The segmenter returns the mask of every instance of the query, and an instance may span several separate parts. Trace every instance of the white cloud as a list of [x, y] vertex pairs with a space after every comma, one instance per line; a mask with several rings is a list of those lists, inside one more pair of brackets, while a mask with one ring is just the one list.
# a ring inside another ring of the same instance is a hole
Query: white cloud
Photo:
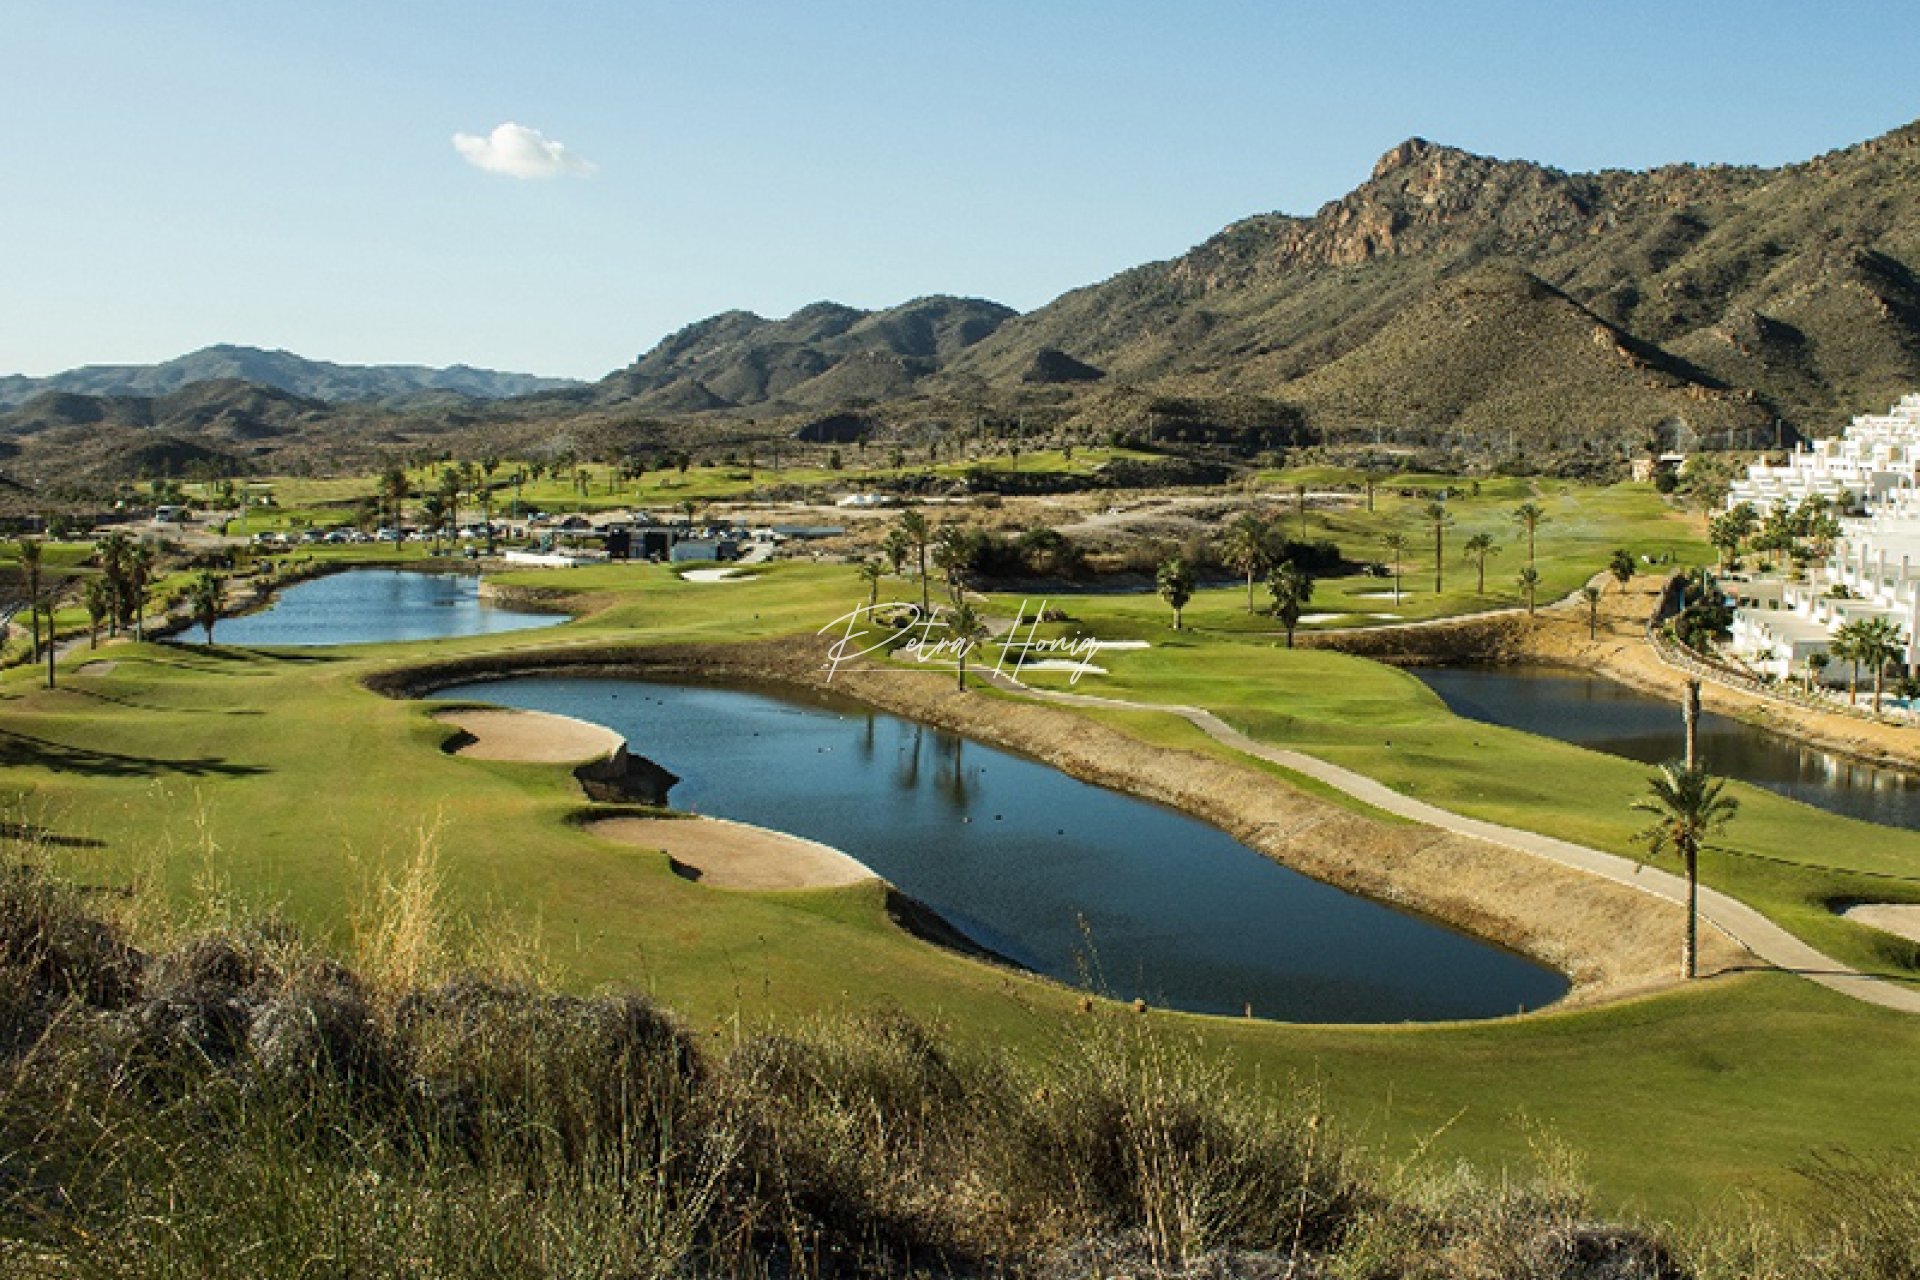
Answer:
[[452, 138], [454, 148], [472, 165], [486, 171], [524, 180], [544, 180], [566, 175], [585, 177], [595, 173], [598, 167], [581, 157], [556, 140], [549, 139], [538, 130], [509, 121], [501, 124], [485, 136], [457, 132]]

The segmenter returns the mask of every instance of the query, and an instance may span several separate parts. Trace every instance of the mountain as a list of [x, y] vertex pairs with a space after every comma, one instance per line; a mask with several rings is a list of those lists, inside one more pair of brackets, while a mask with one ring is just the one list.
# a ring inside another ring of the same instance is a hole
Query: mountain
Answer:
[[306, 359], [289, 352], [219, 344], [156, 365], [88, 366], [41, 378], [0, 375], [0, 408], [22, 404], [39, 394], [51, 391], [108, 396], [159, 396], [201, 381], [240, 380], [320, 401], [393, 401], [445, 393], [472, 399], [492, 400], [578, 386], [575, 381], [488, 370], [459, 365], [439, 369], [404, 365], [354, 366]]
[[1257, 394], [1300, 403], [1316, 427], [1368, 424], [1393, 428], [1544, 433], [1575, 421], [1637, 435], [1675, 429], [1739, 432], [1778, 417], [1805, 430], [1827, 429], [1920, 383], [1920, 123], [1804, 163], [1775, 169], [1685, 166], [1574, 175], [1530, 162], [1498, 160], [1414, 138], [1387, 151], [1364, 184], [1307, 218], [1267, 213], [1235, 223], [1181, 257], [1136, 268], [1009, 321], [947, 364], [929, 389], [956, 394], [1012, 387], [1057, 353], [1103, 370], [1108, 379], [1195, 394]]
[[767, 405], [797, 408], [906, 397], [960, 354], [991, 335], [1017, 313], [987, 300], [938, 296], [918, 299], [883, 311], [866, 311], [831, 302], [814, 303], [781, 320], [769, 320], [747, 311], [729, 311], [685, 327], [597, 385], [595, 399], [660, 412]]

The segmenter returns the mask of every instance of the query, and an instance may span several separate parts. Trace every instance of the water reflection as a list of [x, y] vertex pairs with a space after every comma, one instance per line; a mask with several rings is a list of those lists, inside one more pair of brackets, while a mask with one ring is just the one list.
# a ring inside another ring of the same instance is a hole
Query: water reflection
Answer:
[[[1549, 668], [1519, 666], [1498, 668], [1424, 668], [1412, 672], [1434, 689], [1457, 715], [1501, 725], [1654, 764], [1678, 758], [1684, 751], [1683, 728], [1679, 706], [1595, 676]], [[1836, 813], [1891, 826], [1920, 829], [1920, 777], [1859, 762], [1788, 739], [1741, 721], [1707, 712], [1701, 715], [1699, 749], [1706, 768]]]
[[548, 678], [489, 683], [446, 694], [570, 715], [612, 726], [642, 753], [682, 776], [671, 797], [675, 806], [779, 828], [845, 849], [986, 947], [1044, 974], [1075, 983], [1088, 965], [1103, 973], [1114, 994], [1199, 1011], [1343, 1022], [1491, 1016], [1548, 1004], [1566, 991], [1563, 977], [1497, 947], [1291, 873], [1214, 828], [1160, 807], [1080, 782], [1054, 769], [926, 726], [839, 700], [627, 681]]
[[221, 622], [215, 635], [223, 643], [244, 646], [316, 646], [441, 639], [545, 627], [565, 621], [560, 615], [527, 613], [496, 605], [480, 596], [479, 579], [470, 575], [372, 569], [361, 569], [318, 577], [286, 588], [266, 610]]

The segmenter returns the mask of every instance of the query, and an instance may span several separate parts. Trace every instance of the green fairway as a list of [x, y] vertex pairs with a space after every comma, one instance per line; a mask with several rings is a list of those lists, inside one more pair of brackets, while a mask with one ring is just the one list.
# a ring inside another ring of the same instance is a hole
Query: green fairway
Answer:
[[[663, 566], [622, 565], [499, 576], [497, 584], [575, 597], [590, 616], [551, 630], [446, 642], [274, 655], [187, 645], [113, 646], [90, 668], [70, 659], [61, 691], [40, 691], [24, 670], [0, 676], [0, 737], [9, 819], [45, 829], [56, 864], [84, 884], [160, 886], [177, 913], [222, 897], [285, 917], [347, 948], [358, 904], [426, 839], [437, 849], [450, 917], [465, 920], [481, 949], [531, 937], [557, 979], [577, 988], [615, 982], [651, 990], [703, 1031], [891, 1002], [969, 1042], [1004, 1041], [1046, 1052], [1077, 1016], [1070, 992], [934, 948], [899, 932], [877, 887], [784, 894], [731, 893], [683, 881], [659, 857], [597, 839], [568, 820], [587, 807], [566, 769], [453, 758], [428, 707], [378, 697], [360, 684], [369, 672], [429, 657], [596, 642], [717, 643], [812, 631], [866, 598], [850, 566], [791, 563], [756, 568], [752, 582], [689, 584]], [[1523, 1160], [1535, 1123], [1582, 1152], [1607, 1202], [1685, 1215], [1739, 1190], [1791, 1188], [1790, 1164], [1819, 1147], [1882, 1151], [1902, 1137], [1890, 1120], [1920, 1105], [1920, 1022], [1855, 1004], [1789, 976], [1718, 978], [1688, 991], [1611, 1007], [1476, 1025], [1337, 1029], [1155, 1014], [1263, 1088], [1315, 1081], [1344, 1120], [1396, 1155], [1432, 1141], [1427, 1159]], [[1202, 703], [1262, 739], [1318, 753], [1445, 806], [1625, 852], [1643, 767], [1457, 719], [1409, 675], [1332, 653], [1282, 650], [1266, 636], [1170, 632], [1158, 600], [1086, 596], [1064, 602], [1076, 624], [1103, 638], [1147, 638], [1152, 649], [1103, 655], [1113, 674], [1080, 687], [1145, 700]], [[1837, 955], [1862, 964], [1913, 964], [1821, 909], [1827, 895], [1859, 889], [1863, 872], [1920, 873], [1920, 836], [1853, 823], [1742, 788], [1746, 808], [1725, 843], [1782, 863], [1716, 854], [1706, 874]], [[1100, 718], [1150, 741], [1223, 755], [1171, 716], [1115, 711]], [[916, 585], [890, 578], [885, 594], [917, 597]]]

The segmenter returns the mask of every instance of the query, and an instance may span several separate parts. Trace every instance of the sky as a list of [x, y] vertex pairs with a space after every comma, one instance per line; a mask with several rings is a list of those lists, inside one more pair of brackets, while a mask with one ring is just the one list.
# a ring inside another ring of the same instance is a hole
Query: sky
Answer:
[[1173, 257], [1238, 218], [1269, 211], [1308, 214], [1363, 181], [1382, 152], [1410, 136], [1575, 171], [1679, 162], [1780, 165], [1863, 140], [1920, 117], [1920, 29], [1907, 4], [1700, 0], [1234, 3], [1227, 0], [788, 0], [515, 4], [429, 0], [0, 0], [0, 373], [47, 374], [80, 364], [156, 362], [217, 341], [276, 348], [347, 363], [459, 363], [560, 376], [602, 377], [685, 324], [730, 308], [779, 317], [820, 298], [876, 309], [934, 292], [989, 297], [1023, 310], [1142, 262]]

